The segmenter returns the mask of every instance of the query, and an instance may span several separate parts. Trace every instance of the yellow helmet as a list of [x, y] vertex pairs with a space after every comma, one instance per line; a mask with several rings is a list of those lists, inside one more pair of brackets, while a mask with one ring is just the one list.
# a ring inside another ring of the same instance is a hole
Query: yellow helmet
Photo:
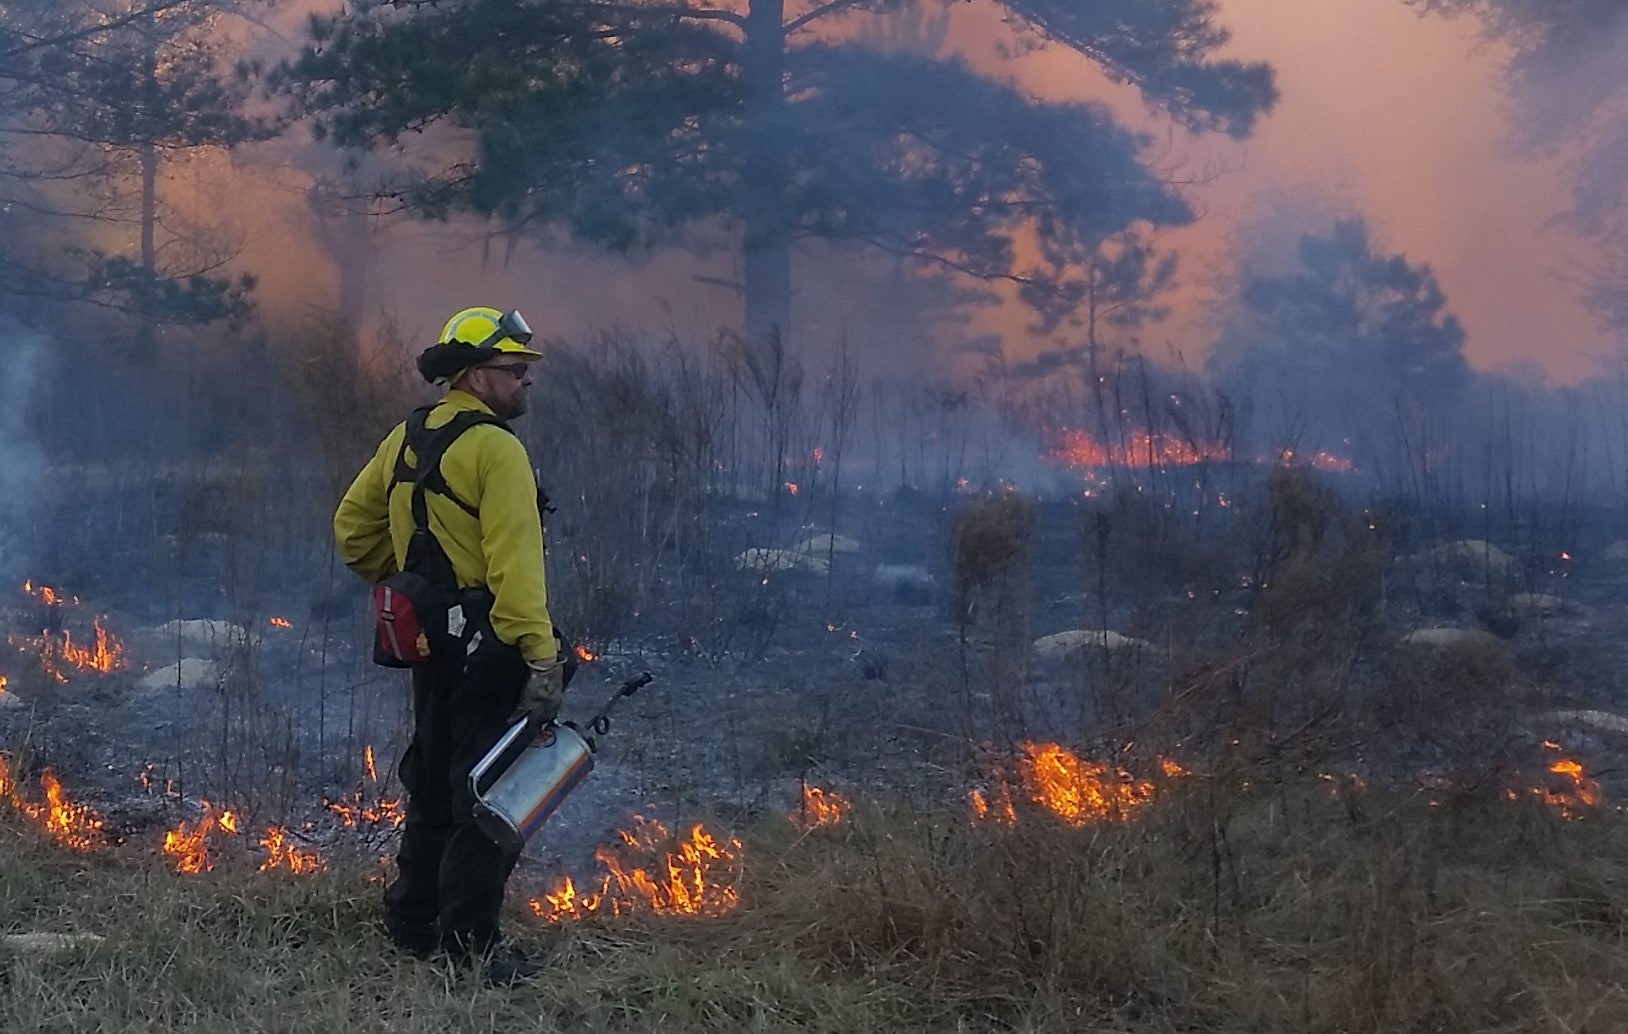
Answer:
[[526, 347], [533, 337], [531, 329], [517, 309], [504, 313], [489, 307], [472, 307], [462, 310], [451, 317], [443, 328], [439, 340], [442, 345], [462, 345], [528, 360], [541, 359], [542, 354]]

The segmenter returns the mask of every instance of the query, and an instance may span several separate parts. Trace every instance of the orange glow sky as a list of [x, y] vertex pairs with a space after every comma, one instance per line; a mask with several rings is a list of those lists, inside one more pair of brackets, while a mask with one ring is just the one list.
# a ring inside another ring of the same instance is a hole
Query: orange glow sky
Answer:
[[[1167, 236], [1166, 244], [1182, 251], [1182, 287], [1173, 319], [1141, 336], [1141, 346], [1155, 353], [1177, 348], [1191, 361], [1203, 357], [1210, 331], [1204, 287], [1225, 267], [1233, 230], [1268, 217], [1273, 197], [1307, 189], [1368, 218], [1379, 245], [1432, 267], [1467, 331], [1471, 363], [1485, 370], [1533, 364], [1561, 383], [1584, 377], [1615, 344], [1599, 331], [1565, 279], [1580, 253], [1563, 229], [1546, 225], [1565, 205], [1566, 177], [1560, 161], [1513, 156], [1497, 76], [1503, 52], [1477, 40], [1475, 22], [1420, 17], [1398, 0], [1221, 0], [1221, 19], [1235, 34], [1229, 55], [1275, 65], [1283, 99], [1249, 141], [1174, 139], [1169, 154], [1179, 174], [1219, 173], [1188, 192], [1203, 217], [1198, 225]], [[574, 335], [611, 325], [701, 335], [738, 317], [738, 303], [726, 292], [696, 284], [692, 274], [729, 278], [733, 272], [729, 256], [658, 255], [639, 261], [517, 248], [506, 264], [467, 244], [467, 235], [433, 223], [390, 227], [379, 236], [375, 305], [410, 333], [434, 331], [447, 311], [487, 299], [514, 298], [541, 329]], [[998, 56], [1011, 37], [989, 4], [958, 5], [951, 40], [981, 68], [1000, 67], [1033, 92], [1053, 97], [1103, 95], [1100, 75], [1073, 54], [1044, 51], [1010, 61]], [[313, 291], [311, 262], [260, 264], [267, 297]], [[1004, 334], [1010, 352], [1020, 356], [1048, 344], [1023, 338], [1024, 314], [1009, 311], [987, 315], [976, 326]], [[266, 207], [260, 216], [281, 228], [279, 247], [250, 250], [283, 255], [300, 195], [284, 184], [285, 214]], [[1110, 99], [1115, 109], [1136, 118], [1141, 105], [1123, 93]], [[869, 314], [855, 311], [852, 321], [862, 327]]]

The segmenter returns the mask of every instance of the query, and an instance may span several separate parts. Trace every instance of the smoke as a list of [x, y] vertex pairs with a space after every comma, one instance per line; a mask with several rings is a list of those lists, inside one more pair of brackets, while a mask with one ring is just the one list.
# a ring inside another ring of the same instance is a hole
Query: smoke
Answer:
[[25, 576], [22, 572], [24, 546], [30, 541], [29, 526], [32, 515], [31, 502], [38, 499], [47, 467], [28, 418], [45, 343], [40, 336], [24, 329], [9, 317], [0, 313], [0, 343], [7, 358], [7, 375], [0, 379], [0, 440], [7, 444], [0, 452], [0, 577], [13, 582]]

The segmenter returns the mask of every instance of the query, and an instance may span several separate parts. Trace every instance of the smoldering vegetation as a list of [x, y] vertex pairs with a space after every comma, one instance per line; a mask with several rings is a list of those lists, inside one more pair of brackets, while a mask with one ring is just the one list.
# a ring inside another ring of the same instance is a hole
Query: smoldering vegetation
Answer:
[[[589, 656], [567, 711], [581, 718], [621, 676], [649, 668], [658, 679], [620, 712], [593, 776], [530, 848], [512, 895], [517, 937], [552, 958], [559, 980], [496, 996], [392, 955], [371, 923], [377, 857], [389, 851], [399, 794], [389, 769], [407, 726], [401, 676], [368, 665], [363, 587], [332, 562], [327, 527], [336, 494], [421, 386], [336, 333], [309, 328], [274, 345], [253, 390], [231, 363], [178, 351], [73, 390], [119, 392], [121, 436], [42, 438], [45, 471], [16, 496], [8, 576], [5, 738], [8, 932], [99, 934], [54, 954], [8, 948], [8, 1028], [161, 1027], [189, 1022], [392, 1029], [471, 1021], [619, 1029], [708, 1029], [723, 1021], [818, 1029], [1539, 1029], [1549, 1016], [1601, 1022], [1623, 1010], [1616, 751], [1620, 749], [1622, 592], [1628, 569], [1607, 383], [1483, 404], [1476, 431], [1418, 452], [1406, 411], [1363, 446], [1393, 467], [1304, 443], [1246, 444], [1241, 405], [1193, 373], [1102, 355], [1094, 377], [1036, 379], [996, 369], [967, 384], [873, 383], [841, 361], [817, 368], [769, 341], [643, 342], [615, 335], [549, 345], [522, 429], [552, 497], [548, 561], [559, 620]], [[680, 884], [644, 895], [603, 873], [607, 849], [624, 871], [679, 872]], [[242, 394], [231, 421], [185, 407], [200, 387]], [[392, 986], [389, 1004], [363, 1005], [357, 980]], [[223, 436], [159, 435], [196, 418]], [[65, 406], [48, 377], [36, 399]], [[1458, 397], [1473, 416], [1479, 380]]]

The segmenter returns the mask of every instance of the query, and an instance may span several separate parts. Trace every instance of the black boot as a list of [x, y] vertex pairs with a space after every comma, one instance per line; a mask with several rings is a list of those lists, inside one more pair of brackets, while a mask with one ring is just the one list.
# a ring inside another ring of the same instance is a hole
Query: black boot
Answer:
[[489, 987], [511, 987], [537, 979], [545, 972], [543, 966], [530, 960], [523, 951], [511, 948], [494, 954], [483, 961], [481, 968], [482, 982]]

